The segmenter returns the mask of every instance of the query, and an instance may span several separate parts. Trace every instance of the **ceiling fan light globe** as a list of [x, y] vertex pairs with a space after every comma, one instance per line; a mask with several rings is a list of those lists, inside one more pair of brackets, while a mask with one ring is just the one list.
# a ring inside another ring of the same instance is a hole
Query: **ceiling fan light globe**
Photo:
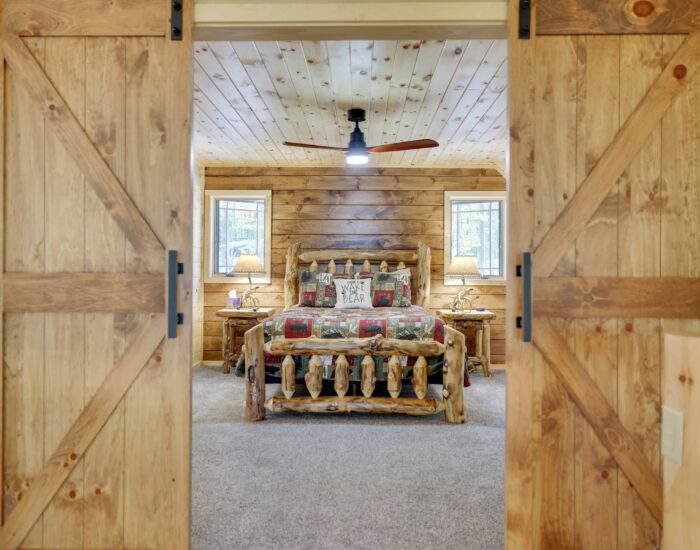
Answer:
[[368, 163], [369, 158], [367, 152], [348, 152], [345, 158], [347, 165], [363, 165]]

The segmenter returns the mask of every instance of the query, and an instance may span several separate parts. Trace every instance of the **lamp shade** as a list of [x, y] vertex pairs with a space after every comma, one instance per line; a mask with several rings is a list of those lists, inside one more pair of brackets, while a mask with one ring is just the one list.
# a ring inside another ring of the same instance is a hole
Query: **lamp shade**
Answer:
[[251, 255], [241, 254], [232, 269], [233, 273], [247, 274], [254, 273], [266, 273], [265, 269], [257, 255]]
[[481, 275], [478, 269], [475, 256], [456, 256], [452, 261], [446, 272], [448, 275], [466, 277], [472, 276], [473, 277], [480, 277]]

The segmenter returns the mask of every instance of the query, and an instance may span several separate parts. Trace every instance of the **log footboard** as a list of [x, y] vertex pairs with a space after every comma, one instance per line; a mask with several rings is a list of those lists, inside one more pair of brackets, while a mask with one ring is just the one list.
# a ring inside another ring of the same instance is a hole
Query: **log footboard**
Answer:
[[[264, 345], [263, 324], [246, 331], [245, 343], [246, 420], [253, 422], [265, 419], [265, 407], [272, 412], [329, 412], [398, 413], [414, 415], [435, 414], [444, 410], [447, 423], [464, 423], [466, 419], [463, 392], [465, 345], [464, 335], [449, 326], [445, 326], [445, 345], [435, 341], [414, 341], [390, 339], [380, 337], [370, 338], [324, 339], [313, 338], [273, 340]], [[274, 397], [265, 403], [265, 352], [284, 357], [281, 374], [283, 397]], [[427, 357], [444, 354], [442, 401], [426, 397], [428, 382]], [[348, 387], [348, 368], [347, 355], [364, 355], [361, 365], [361, 389], [364, 397], [345, 397]], [[321, 396], [323, 367], [320, 355], [337, 355], [336, 364], [335, 396]], [[372, 356], [389, 356], [387, 386], [391, 397], [372, 397], [376, 380], [376, 367]], [[412, 381], [417, 398], [399, 398], [402, 380], [401, 355], [416, 357]], [[310, 397], [294, 397], [296, 377], [293, 355], [311, 355], [305, 381]]]

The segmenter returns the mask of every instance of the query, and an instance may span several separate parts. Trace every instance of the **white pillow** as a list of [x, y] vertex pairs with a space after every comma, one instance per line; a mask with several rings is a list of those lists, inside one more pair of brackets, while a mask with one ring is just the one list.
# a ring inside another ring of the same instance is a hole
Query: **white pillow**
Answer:
[[372, 308], [371, 289], [371, 285], [372, 279], [334, 279], [333, 280], [336, 290], [337, 298], [335, 308], [341, 309], [344, 308]]

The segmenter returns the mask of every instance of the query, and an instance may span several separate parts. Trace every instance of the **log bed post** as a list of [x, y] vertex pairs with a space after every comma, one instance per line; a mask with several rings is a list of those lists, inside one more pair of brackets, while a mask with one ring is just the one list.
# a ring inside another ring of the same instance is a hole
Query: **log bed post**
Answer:
[[445, 326], [445, 350], [444, 359], [445, 367], [444, 371], [443, 396], [445, 404], [445, 418], [448, 423], [462, 423], [466, 422], [464, 399], [463, 393], [464, 373], [465, 338], [462, 333], [449, 326]]
[[416, 305], [429, 310], [430, 302], [431, 261], [431, 252], [429, 247], [420, 241], [418, 244], [417, 274], [416, 291]]
[[246, 395], [246, 420], [250, 422], [264, 420], [265, 416], [265, 368], [264, 345], [264, 328], [262, 323], [245, 332], [245, 373]]
[[298, 273], [299, 253], [300, 243], [298, 242], [289, 246], [286, 257], [286, 264], [284, 284], [284, 309], [287, 310], [291, 308], [297, 302], [298, 296]]

